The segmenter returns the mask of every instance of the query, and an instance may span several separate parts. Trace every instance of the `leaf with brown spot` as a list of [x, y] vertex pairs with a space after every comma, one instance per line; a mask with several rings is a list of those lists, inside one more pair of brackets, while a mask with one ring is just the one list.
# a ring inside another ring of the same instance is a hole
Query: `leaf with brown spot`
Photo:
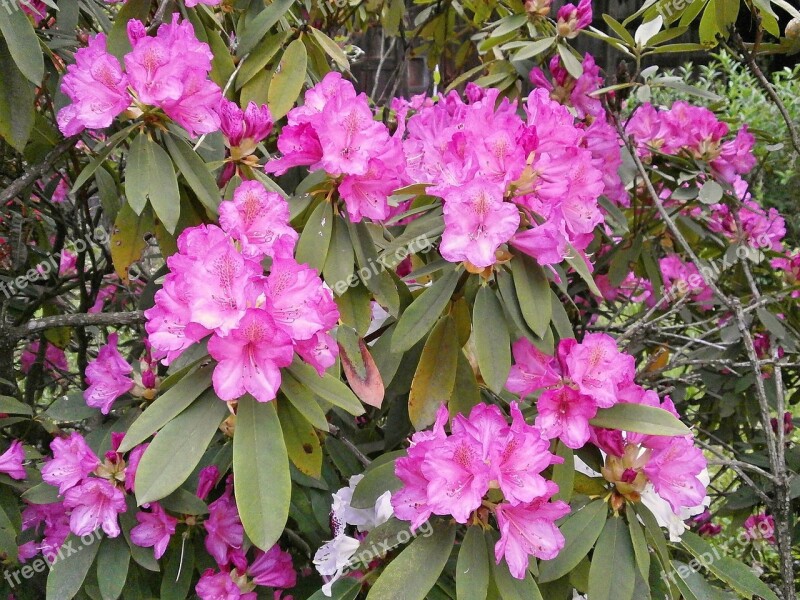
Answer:
[[409, 417], [416, 430], [424, 429], [434, 422], [436, 413], [440, 405], [449, 401], [455, 384], [459, 348], [455, 322], [452, 316], [446, 314], [435, 325], [426, 342], [412, 382], [408, 403]]
[[351, 327], [341, 326], [338, 332], [338, 341], [342, 366], [347, 380], [355, 394], [366, 404], [379, 408], [382, 404], [385, 392], [384, 384], [377, 366], [364, 341]]
[[281, 399], [275, 400], [278, 414], [288, 454], [293, 464], [304, 474], [317, 479], [321, 476], [322, 458], [322, 451], [319, 439], [313, 426], [290, 402]]
[[120, 208], [115, 221], [110, 243], [110, 251], [116, 273], [125, 284], [129, 282], [128, 270], [131, 265], [141, 258], [143, 252], [147, 246], [146, 236], [152, 234], [155, 229], [155, 225], [151, 209], [147, 206], [139, 216], [135, 213], [127, 202]]

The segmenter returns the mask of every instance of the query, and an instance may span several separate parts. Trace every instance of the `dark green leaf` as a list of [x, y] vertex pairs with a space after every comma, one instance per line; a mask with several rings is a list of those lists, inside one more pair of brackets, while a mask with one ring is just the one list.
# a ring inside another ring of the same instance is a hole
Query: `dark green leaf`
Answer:
[[87, 545], [83, 543], [80, 537], [70, 534], [62, 547], [59, 558], [55, 560], [49, 573], [46, 586], [46, 598], [56, 600], [70, 600], [79, 592], [99, 550], [102, 534], [95, 533], [92, 537], [93, 541]]
[[97, 559], [97, 579], [101, 595], [104, 600], [116, 600], [121, 594], [126, 582], [131, 554], [128, 545], [122, 535], [115, 538], [104, 538], [101, 544]]
[[449, 315], [445, 315], [438, 321], [426, 342], [412, 382], [408, 403], [409, 417], [415, 428], [419, 431], [432, 424], [441, 405], [447, 403], [453, 390], [456, 376], [458, 356], [460, 352], [454, 319]]
[[364, 409], [361, 403], [353, 393], [343, 382], [327, 373], [320, 377], [316, 371], [310, 365], [296, 360], [288, 369], [292, 376], [314, 394], [356, 416], [364, 413]]
[[315, 209], [309, 218], [298, 241], [296, 252], [296, 260], [300, 263], [306, 263], [320, 274], [326, 260], [333, 230], [333, 214], [332, 205], [328, 202], [322, 201]]
[[302, 91], [306, 78], [307, 59], [308, 59], [306, 47], [301, 39], [296, 39], [288, 45], [271, 79], [268, 91], [268, 105], [275, 121], [284, 116], [293, 106]]
[[467, 530], [459, 550], [456, 571], [456, 587], [458, 600], [485, 600], [488, 591], [490, 571], [489, 558], [487, 547], [482, 528], [478, 526], [470, 526]]
[[[28, 81], [17, 67], [13, 60], [4, 40], [0, 37], [0, 136], [10, 145], [19, 152], [23, 152], [33, 129], [35, 121], [35, 86]], [[22, 11], [15, 11], [26, 19]]]
[[663, 409], [644, 405], [621, 403], [608, 408], [599, 409], [595, 418], [590, 420], [591, 424], [596, 427], [654, 435], [667, 436], [680, 436], [691, 435], [691, 430], [670, 413]]
[[589, 575], [589, 586], [588, 595], [594, 600], [632, 600], [635, 586], [636, 574], [636, 565], [632, 543], [628, 529], [622, 518], [618, 516], [614, 516], [607, 520], [593, 552]]
[[237, 506], [245, 531], [252, 542], [265, 551], [270, 549], [281, 535], [288, 517], [291, 494], [291, 482], [287, 452], [280, 423], [274, 402], [259, 403], [251, 396], [247, 395], [238, 400], [237, 423], [233, 446], [233, 467], [236, 484], [235, 494]]
[[201, 203], [212, 212], [216, 214], [221, 198], [220, 191], [214, 178], [210, 171], [209, 167], [190, 145], [176, 136], [170, 134], [165, 136], [165, 142], [168, 150], [176, 166]]
[[351, 500], [351, 507], [365, 509], [374, 507], [378, 498], [387, 491], [393, 492], [401, 487], [401, 482], [395, 475], [395, 461], [392, 460], [366, 470], [363, 479], [357, 484]]
[[156, 214], [170, 233], [174, 233], [180, 214], [180, 198], [177, 181], [172, 161], [166, 151], [144, 133], [140, 133], [133, 141], [130, 148], [126, 173], [125, 188], [128, 202], [136, 214], [142, 214], [149, 199]]
[[33, 85], [37, 86], [41, 84], [44, 74], [43, 54], [36, 33], [28, 16], [23, 10], [9, 8], [3, 11], [3, 15], [0, 19], [0, 30], [12, 57], [19, 70]]
[[559, 528], [565, 538], [565, 546], [554, 560], [542, 561], [539, 568], [539, 582], [555, 581], [573, 570], [594, 545], [606, 522], [607, 510], [607, 504], [601, 500], [595, 500], [568, 517]]
[[289, 9], [293, 5], [293, 0], [276, 0], [259, 13], [257, 16], [248, 23], [245, 29], [240, 35], [240, 40], [237, 50], [237, 55], [241, 57], [250, 52], [265, 35], [281, 18]]
[[488, 387], [495, 393], [500, 393], [504, 387], [511, 367], [510, 337], [502, 307], [494, 290], [487, 285], [483, 285], [478, 291], [475, 301], [472, 321], [474, 330], [476, 355], [482, 378]]
[[441, 278], [435, 281], [413, 301], [402, 314], [392, 335], [391, 347], [393, 352], [405, 352], [415, 345], [433, 326], [450, 300], [458, 282], [460, 275], [459, 271], [452, 268], [445, 270]]

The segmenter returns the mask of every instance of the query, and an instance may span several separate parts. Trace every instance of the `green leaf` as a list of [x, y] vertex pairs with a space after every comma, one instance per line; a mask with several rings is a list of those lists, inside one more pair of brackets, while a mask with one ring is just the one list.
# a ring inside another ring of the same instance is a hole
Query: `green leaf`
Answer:
[[618, 516], [614, 516], [607, 520], [593, 552], [589, 574], [589, 583], [588, 596], [594, 600], [632, 600], [636, 581], [636, 570], [634, 552], [628, 528], [622, 518]]
[[561, 58], [563, 65], [572, 77], [579, 79], [583, 73], [583, 68], [581, 63], [575, 56], [567, 45], [560, 43], [557, 46], [558, 53]]
[[607, 14], [602, 14], [603, 19], [616, 35], [631, 48], [635, 48], [637, 45], [634, 38], [623, 25], [611, 16]]
[[127, 136], [137, 126], [133, 124], [116, 133], [104, 142], [95, 146], [94, 151], [96, 154], [95, 158], [84, 168], [76, 179], [71, 189], [70, 193], [74, 193], [82, 187], [91, 177], [108, 157], [111, 153]]
[[216, 214], [221, 200], [220, 192], [216, 182], [208, 166], [192, 147], [183, 140], [172, 134], [163, 136], [170, 155], [178, 169], [201, 203], [209, 210]]
[[172, 162], [167, 152], [145, 134], [141, 132], [131, 144], [128, 159], [125, 184], [126, 195], [129, 204], [136, 214], [141, 215], [149, 199], [156, 214], [170, 233], [174, 233], [180, 214], [180, 198], [177, 181]]
[[289, 402], [277, 402], [277, 410], [289, 458], [299, 471], [316, 479], [320, 478], [323, 458], [321, 445], [313, 425]]
[[[721, 33], [717, 22], [716, 7], [717, 0], [709, 0], [703, 13], [699, 26], [700, 42], [707, 48], [717, 46], [717, 41], [716, 36]], [[682, 19], [681, 25], [685, 25]]]
[[52, 403], [44, 413], [48, 418], [58, 423], [69, 422], [78, 422], [98, 414], [98, 409], [86, 405], [82, 392], [76, 391], [59, 397]]
[[462, 600], [485, 600], [487, 595], [490, 573], [489, 558], [487, 547], [482, 528], [478, 526], [470, 526], [467, 530], [459, 550], [456, 568], [456, 581], [457, 599]]
[[539, 55], [552, 47], [555, 37], [546, 37], [527, 44], [518, 50], [514, 55], [510, 57], [510, 61], [520, 61], [529, 59]]
[[298, 263], [306, 263], [321, 273], [327, 257], [333, 230], [333, 209], [331, 203], [323, 201], [313, 211], [304, 227], [297, 244], [296, 259]]
[[[35, 86], [29, 82], [15, 64], [4, 40], [0, 37], [0, 136], [10, 145], [19, 152], [23, 152], [33, 130], [35, 119]], [[22, 10], [16, 13], [23, 14]]]
[[595, 418], [590, 420], [590, 424], [596, 427], [654, 435], [667, 436], [679, 436], [692, 435], [691, 430], [679, 420], [665, 410], [660, 408], [636, 404], [620, 403], [609, 408], [599, 409]]
[[577, 272], [587, 285], [590, 291], [598, 297], [602, 297], [602, 293], [597, 286], [591, 274], [586, 261], [583, 257], [583, 253], [579, 252], [572, 246], [568, 245], [569, 254], [566, 260], [569, 265]]
[[408, 402], [409, 419], [418, 431], [425, 428], [433, 423], [440, 405], [447, 403], [454, 388], [458, 357], [460, 351], [454, 319], [449, 315], [445, 315], [437, 323], [426, 342], [412, 382]]
[[[153, 572], [160, 572], [159, 562], [155, 560], [152, 548], [145, 548], [137, 545], [132, 542], [130, 535], [131, 530], [139, 524], [135, 516], [136, 510], [135, 500], [130, 496], [126, 496], [127, 511], [119, 515], [120, 524], [125, 538], [128, 544], [131, 556], [136, 563], [143, 568]], [[132, 576], [138, 571], [135, 569], [131, 573]]]
[[136, 473], [136, 498], [139, 505], [166, 497], [178, 488], [187, 479], [201, 459], [222, 421], [228, 413], [227, 404], [219, 399], [213, 394], [205, 394], [162, 428], [143, 454]]
[[312, 36], [322, 49], [339, 67], [343, 71], [349, 71], [350, 65], [345, 53], [336, 42], [335, 42], [323, 32], [311, 26], [309, 29]]
[[32, 411], [31, 407], [23, 403], [12, 397], [0, 395], [0, 413], [32, 415]]
[[236, 79], [235, 89], [238, 90], [263, 70], [277, 53], [292, 33], [289, 31], [284, 31], [268, 36], [260, 41], [250, 54], [243, 62]]
[[71, 533], [62, 547], [59, 558], [54, 562], [48, 576], [46, 586], [46, 599], [51, 600], [71, 600], [80, 590], [99, 549], [102, 535], [95, 532], [92, 543], [85, 545], [79, 537]]
[[354, 274], [354, 251], [346, 224], [340, 215], [334, 218], [332, 234], [323, 270], [324, 280], [339, 297], [348, 290], [351, 282], [357, 280]]
[[432, 533], [427, 537], [418, 537], [386, 567], [370, 590], [366, 600], [425, 600], [429, 591], [436, 583], [450, 555], [455, 539], [456, 528], [453, 524], [438, 522], [433, 527]]
[[44, 75], [43, 53], [38, 38], [31, 22], [26, 13], [21, 10], [5, 10], [0, 21], [0, 30], [8, 48], [11, 56], [22, 74], [33, 84], [38, 87], [41, 83]]
[[166, 556], [165, 568], [160, 587], [160, 600], [184, 600], [190, 590], [195, 564], [194, 545], [184, 536], [176, 536]]
[[558, 493], [553, 496], [553, 500], [562, 500], [569, 503], [573, 492], [576, 472], [573, 451], [562, 442], [558, 440], [556, 448], [555, 454], [563, 459], [563, 463], [558, 463], [553, 465], [553, 474], [552, 479], [559, 487]]
[[2, 486], [0, 489], [0, 552], [10, 557], [16, 558], [18, 551], [17, 536], [21, 528], [20, 515], [17, 502], [11, 487]]
[[180, 487], [160, 501], [161, 507], [176, 513], [191, 515], [202, 515], [208, 513], [208, 508], [205, 502], [199, 498], [196, 494], [182, 487]]
[[307, 57], [307, 51], [302, 39], [296, 39], [288, 45], [271, 79], [268, 91], [268, 103], [273, 119], [278, 120], [288, 113], [301, 93], [306, 79]]
[[728, 34], [729, 30], [736, 22], [738, 16], [740, 5], [740, 0], [715, 0], [716, 18], [717, 26], [724, 35]]
[[351, 578], [345, 578], [338, 581], [332, 586], [331, 595], [327, 595], [320, 589], [307, 599], [309, 600], [354, 600], [360, 590], [362, 584], [359, 579]]
[[339, 407], [353, 415], [357, 416], [364, 413], [364, 409], [361, 403], [353, 393], [343, 382], [327, 373], [320, 377], [314, 368], [307, 364], [296, 360], [287, 369], [295, 379], [308, 388], [311, 392], [334, 405]]
[[301, 384], [288, 372], [282, 372], [281, 390], [285, 396], [298, 412], [304, 416], [315, 428], [324, 431], [328, 431], [329, 429], [325, 413], [317, 402], [313, 393], [306, 387]]
[[[387, 309], [391, 315], [397, 316], [400, 309], [400, 300], [398, 291], [392, 278], [386, 270], [384, 263], [380, 260], [367, 224], [363, 220], [355, 224], [348, 222], [347, 224], [357, 262], [359, 266], [359, 276], [364, 284], [374, 295], [376, 300]], [[358, 331], [358, 327], [353, 327]]]
[[458, 356], [455, 383], [451, 396], [448, 402], [449, 414], [453, 417], [458, 414], [468, 415], [473, 407], [482, 402], [480, 392], [473, 368], [469, 361], [463, 352], [459, 352]]
[[47, 483], [43, 482], [28, 489], [21, 495], [22, 499], [32, 504], [49, 504], [62, 500], [58, 495], [58, 488]]
[[131, 557], [128, 545], [122, 535], [115, 538], [106, 538], [102, 541], [97, 559], [97, 580], [103, 600], [116, 600], [121, 594], [125, 586]]
[[402, 484], [399, 479], [395, 476], [395, 461], [391, 460], [373, 467], [372, 465], [365, 471], [363, 479], [357, 484], [352, 496], [351, 503], [352, 507], [361, 509], [374, 508], [378, 498], [387, 491], [393, 492], [400, 488]]
[[110, 251], [115, 271], [125, 284], [129, 282], [129, 269], [132, 264], [140, 259], [143, 251], [148, 245], [146, 237], [155, 231], [155, 225], [152, 212], [148, 207], [138, 216], [127, 202], [120, 207], [115, 220], [111, 238]]
[[476, 356], [481, 375], [487, 386], [495, 393], [500, 393], [505, 385], [511, 366], [510, 336], [501, 304], [494, 290], [487, 285], [483, 285], [478, 291], [473, 310], [473, 325], [474, 331]]
[[559, 527], [565, 538], [565, 546], [554, 560], [541, 561], [539, 568], [539, 581], [543, 583], [557, 580], [572, 571], [587, 554], [594, 544], [604, 527], [607, 514], [607, 504], [601, 500], [595, 500], [576, 512], [571, 514]]
[[539, 337], [544, 337], [552, 315], [552, 309], [549, 282], [542, 267], [526, 255], [518, 254], [511, 260], [511, 268], [516, 292], [521, 312], [526, 322], [534, 333]]
[[708, 180], [701, 187], [698, 194], [698, 199], [705, 204], [710, 205], [719, 203], [723, 196], [723, 189], [720, 184], [713, 180]]
[[251, 396], [247, 395], [238, 400], [237, 423], [233, 444], [233, 470], [236, 483], [235, 493], [237, 506], [244, 529], [251, 541], [262, 550], [269, 550], [281, 535], [288, 517], [291, 497], [291, 481], [287, 451], [280, 423], [274, 402], [259, 403]]
[[119, 447], [119, 451], [124, 453], [132, 449], [175, 418], [188, 407], [206, 390], [210, 387], [213, 368], [209, 366], [203, 366], [187, 374], [172, 387], [151, 403], [129, 428]]
[[150, 10], [151, 0], [128, 0], [120, 9], [114, 19], [114, 24], [108, 34], [107, 47], [109, 53], [113, 55], [122, 62], [123, 56], [132, 50], [132, 48], [127, 34], [127, 24], [132, 18], [146, 23]]
[[489, 556], [489, 561], [492, 567], [493, 580], [496, 586], [502, 600], [543, 600], [541, 593], [530, 572], [526, 572], [524, 579], [517, 579], [511, 575], [505, 558], [498, 564], [492, 559], [493, 551], [492, 552], [493, 544], [489, 546], [490, 551]]
[[453, 268], [443, 270], [443, 275], [420, 294], [403, 312], [392, 335], [391, 346], [393, 352], [405, 352], [415, 345], [433, 326], [450, 300], [460, 277], [460, 272]]
[[710, 571], [715, 576], [745, 597], [756, 595], [768, 600], [778, 600], [776, 594], [743, 563], [728, 556], [724, 556], [719, 548], [713, 546], [692, 532], [686, 531], [681, 538], [681, 545]]
[[293, 4], [293, 0], [276, 0], [259, 13], [257, 16], [248, 23], [244, 31], [240, 33], [240, 40], [237, 50], [237, 56], [241, 57], [250, 52], [265, 35], [283, 16]]
[[339, 355], [344, 373], [351, 388], [361, 401], [377, 408], [381, 407], [385, 393], [385, 388], [379, 371], [366, 343], [351, 327], [342, 326], [338, 329], [337, 336], [339, 348]]
[[628, 526], [631, 539], [638, 568], [642, 577], [645, 581], [648, 579], [650, 571], [650, 556], [643, 528], [635, 514], [630, 511], [627, 515]]

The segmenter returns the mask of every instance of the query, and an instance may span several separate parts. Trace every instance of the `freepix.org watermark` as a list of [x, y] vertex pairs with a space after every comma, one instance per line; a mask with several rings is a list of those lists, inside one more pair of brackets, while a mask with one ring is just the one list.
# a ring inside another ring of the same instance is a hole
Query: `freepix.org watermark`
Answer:
[[392, 550], [407, 543], [413, 539], [420, 536], [426, 538], [431, 536], [433, 532], [433, 525], [427, 520], [413, 532], [409, 529], [401, 529], [395, 536], [388, 539], [379, 541], [365, 548], [359, 548], [356, 553], [352, 556], [346, 566], [346, 572], [356, 570], [364, 565], [368, 565], [374, 560], [384, 557]]
[[99, 542], [104, 536], [102, 529], [98, 528], [97, 530], [89, 534], [84, 535], [79, 538], [68, 538], [55, 553], [48, 553], [41, 557], [38, 557], [29, 564], [26, 564], [15, 570], [5, 570], [3, 576], [11, 588], [21, 584], [25, 580], [31, 579], [35, 574], [44, 572], [47, 568], [52, 569], [55, 564], [70, 557]]
[[409, 256], [413, 254], [427, 252], [434, 248], [435, 244], [429, 239], [427, 235], [421, 235], [412, 240], [407, 244], [400, 247], [392, 253], [383, 256], [376, 260], [369, 260], [367, 264], [345, 279], [336, 282], [330, 287], [340, 296], [346, 292], [348, 288], [356, 287], [360, 281], [366, 282], [392, 266], [396, 265]]
[[[48, 279], [51, 273], [58, 273], [60, 265], [61, 253], [54, 253], [25, 273], [8, 282], [0, 282], [0, 291], [7, 299], [24, 289], [29, 285], [37, 281]], [[93, 244], [106, 245], [110, 239], [109, 233], [102, 227], [97, 227], [94, 231], [81, 238], [67, 243], [64, 249], [77, 254], [84, 252]]]

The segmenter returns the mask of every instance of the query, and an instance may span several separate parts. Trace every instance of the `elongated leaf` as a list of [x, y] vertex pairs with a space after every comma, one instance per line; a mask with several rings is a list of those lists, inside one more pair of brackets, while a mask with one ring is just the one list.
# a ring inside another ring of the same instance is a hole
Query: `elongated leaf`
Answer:
[[292, 462], [302, 473], [316, 479], [320, 479], [323, 458], [321, 445], [313, 426], [300, 412], [295, 409], [291, 402], [277, 402], [277, 409], [281, 427], [283, 433], [288, 455]]
[[547, 37], [527, 44], [518, 50], [510, 59], [512, 61], [520, 61], [532, 58], [542, 53], [547, 50], [552, 46], [555, 39], [554, 37]]
[[481, 396], [480, 392], [473, 368], [469, 361], [463, 352], [459, 352], [457, 362], [456, 376], [452, 394], [448, 403], [449, 414], [453, 417], [458, 414], [468, 415], [473, 407], [481, 402]]
[[477, 526], [469, 527], [459, 550], [456, 571], [456, 587], [458, 600], [486, 600], [489, 583], [490, 569], [490, 558], [487, 552], [487, 547], [482, 528]]
[[191, 492], [185, 488], [179, 488], [160, 501], [162, 507], [171, 511], [182, 514], [193, 515], [202, 515], [208, 513], [208, 508], [205, 502], [199, 498], [194, 492]]
[[308, 56], [306, 48], [302, 40], [297, 39], [290, 43], [283, 55], [278, 66], [271, 79], [268, 92], [268, 105], [275, 121], [284, 116], [293, 107], [303, 88], [305, 81]]
[[32, 414], [32, 410], [30, 406], [21, 402], [10, 396], [0, 396], [0, 412], [10, 414], [19, 414], [30, 415]]
[[364, 409], [360, 401], [344, 383], [327, 373], [320, 377], [312, 367], [299, 361], [295, 361], [288, 369], [294, 378], [318, 396], [334, 405], [339, 407], [356, 416], [364, 413]]
[[238, 90], [263, 70], [276, 54], [291, 34], [291, 31], [283, 31], [266, 37], [258, 44], [244, 61], [238, 74], [236, 80], [235, 88]]
[[333, 584], [330, 596], [326, 594], [320, 589], [307, 599], [309, 600], [354, 600], [358, 594], [362, 584], [359, 579], [351, 578], [344, 578]]
[[[0, 37], [0, 136], [10, 145], [19, 152], [23, 152], [33, 129], [35, 120], [35, 86], [29, 82], [15, 64], [4, 40]], [[23, 11], [15, 11], [21, 14]]]
[[746, 597], [756, 595], [769, 600], [778, 600], [777, 595], [742, 562], [724, 555], [720, 549], [713, 546], [694, 533], [687, 531], [681, 536], [681, 545], [715, 576]]
[[374, 507], [378, 498], [388, 491], [395, 491], [401, 487], [401, 482], [395, 475], [395, 461], [391, 460], [373, 467], [372, 465], [365, 471], [364, 478], [357, 484], [351, 500], [351, 507], [365, 509]]
[[81, 172], [74, 183], [70, 193], [74, 193], [86, 183], [108, 157], [111, 153], [134, 128], [136, 124], [129, 126], [118, 132], [109, 138], [102, 144], [95, 147], [96, 156]]
[[558, 441], [555, 454], [563, 459], [563, 462], [553, 465], [553, 482], [559, 486], [559, 492], [553, 496], [553, 500], [562, 500], [568, 503], [571, 499], [574, 487], [576, 473], [575, 468], [574, 455], [573, 451], [562, 442]]
[[126, 173], [125, 189], [129, 204], [137, 214], [141, 214], [149, 200], [156, 214], [170, 233], [174, 233], [180, 214], [180, 198], [176, 175], [170, 158], [166, 151], [142, 132], [135, 138], [131, 145]]
[[627, 520], [630, 536], [633, 547], [637, 565], [643, 579], [647, 581], [650, 571], [650, 556], [646, 540], [642, 526], [635, 514], [629, 512]]
[[25, 12], [19, 9], [13, 10], [3, 10], [2, 18], [0, 18], [0, 32], [4, 38], [11, 55], [19, 70], [33, 85], [39, 86], [43, 80], [44, 70], [43, 54], [38, 38], [30, 20]]
[[455, 383], [458, 357], [460, 353], [454, 319], [449, 315], [445, 315], [438, 322], [431, 333], [425, 345], [412, 382], [408, 403], [409, 417], [416, 430], [422, 430], [433, 423], [440, 406], [448, 402]]
[[124, 453], [132, 449], [163, 427], [189, 406], [206, 390], [210, 387], [213, 368], [209, 366], [202, 366], [196, 370], [188, 374], [166, 392], [153, 401], [127, 431], [119, 447], [119, 451]]
[[556, 580], [573, 570], [594, 545], [606, 522], [607, 504], [601, 500], [595, 500], [577, 512], [570, 515], [559, 528], [565, 538], [565, 546], [554, 560], [542, 561], [539, 568], [539, 581], [543, 583]]
[[628, 529], [622, 518], [617, 515], [607, 520], [593, 552], [589, 574], [589, 596], [594, 600], [632, 600], [636, 581], [636, 565], [632, 543]]
[[549, 283], [542, 267], [525, 255], [519, 254], [511, 261], [514, 284], [521, 311], [526, 322], [537, 336], [543, 337], [548, 327], [552, 313]]
[[103, 600], [116, 600], [122, 593], [127, 577], [131, 555], [128, 545], [123, 536], [113, 538], [107, 538], [102, 541], [97, 559], [97, 580]]
[[211, 394], [206, 394], [199, 399], [164, 426], [150, 444], [140, 460], [136, 475], [136, 499], [139, 504], [156, 501], [175, 491], [190, 475], [202, 457], [222, 420], [228, 413], [227, 404]]
[[530, 572], [526, 572], [524, 579], [517, 579], [511, 575], [507, 564], [504, 558], [498, 565], [492, 558], [492, 545], [490, 547], [490, 562], [492, 567], [493, 579], [502, 600], [543, 600], [541, 593]]
[[93, 541], [87, 545], [83, 543], [80, 537], [70, 534], [62, 546], [59, 556], [53, 564], [47, 579], [46, 590], [46, 598], [56, 600], [71, 600], [80, 590], [99, 549], [102, 536], [95, 533], [92, 537]]
[[323, 271], [324, 279], [338, 297], [350, 289], [350, 283], [357, 281], [354, 271], [354, 251], [346, 225], [341, 216], [336, 216], [333, 225], [333, 230]]
[[363, 403], [379, 408], [382, 404], [385, 391], [384, 385], [379, 371], [364, 340], [350, 327], [342, 326], [338, 331], [339, 354], [343, 370], [350, 386]]
[[691, 435], [691, 430], [670, 413], [663, 409], [644, 405], [621, 403], [606, 409], [599, 409], [595, 418], [590, 420], [591, 424], [596, 427], [641, 433], [650, 435], [673, 436], [680, 436]]
[[434, 525], [431, 534], [427, 537], [418, 537], [388, 565], [370, 590], [366, 600], [425, 600], [429, 591], [433, 588], [448, 559], [454, 543], [456, 528], [451, 524], [439, 522]]
[[236, 502], [244, 529], [252, 542], [265, 551], [271, 548], [281, 535], [288, 517], [291, 497], [291, 480], [286, 446], [274, 402], [260, 403], [247, 394], [239, 401], [236, 431], [233, 444], [233, 462]]
[[415, 345], [432, 327], [450, 300], [460, 277], [460, 272], [454, 269], [445, 270], [441, 278], [433, 282], [402, 314], [392, 335], [391, 347], [393, 352], [405, 352]]
[[176, 535], [166, 556], [166, 562], [160, 589], [160, 600], [184, 600], [190, 588], [194, 569], [195, 557], [194, 544], [184, 538], [178, 538]]
[[374, 295], [376, 300], [393, 316], [397, 316], [400, 308], [400, 298], [392, 278], [386, 270], [385, 264], [379, 260], [377, 251], [366, 222], [362, 221], [355, 224], [348, 222], [348, 228], [353, 246], [356, 259], [360, 268], [358, 272], [360, 278], [364, 284]]
[[350, 67], [349, 62], [345, 53], [336, 42], [335, 42], [323, 32], [315, 28], [311, 27], [310, 30], [311, 34], [314, 39], [324, 51], [339, 67], [342, 71], [348, 71]]
[[326, 418], [325, 413], [319, 405], [315, 398], [314, 394], [306, 387], [299, 383], [290, 373], [284, 372], [282, 375], [281, 390], [297, 411], [301, 414], [316, 428], [323, 431], [328, 431], [329, 427]]
[[241, 57], [250, 52], [265, 35], [280, 19], [289, 9], [293, 5], [293, 0], [276, 0], [262, 11], [251, 21], [247, 25], [244, 32], [241, 33], [240, 40], [237, 50], [237, 55]]
[[298, 241], [296, 255], [297, 262], [306, 263], [321, 273], [327, 256], [333, 229], [333, 212], [331, 203], [322, 201], [315, 209], [309, 218]]
[[122, 62], [124, 55], [131, 51], [131, 45], [127, 33], [127, 24], [131, 19], [135, 19], [146, 22], [149, 13], [151, 0], [128, 0], [121, 8], [114, 18], [114, 23], [108, 34], [107, 47], [109, 53], [113, 55]]
[[202, 204], [215, 214], [222, 199], [216, 182], [207, 165], [199, 155], [183, 140], [170, 134], [165, 136], [165, 142], [168, 150], [179, 171]]
[[482, 286], [477, 294], [473, 311], [473, 324], [477, 359], [481, 375], [487, 386], [495, 393], [500, 393], [505, 385], [511, 366], [510, 336], [501, 305], [495, 292], [488, 286]]

